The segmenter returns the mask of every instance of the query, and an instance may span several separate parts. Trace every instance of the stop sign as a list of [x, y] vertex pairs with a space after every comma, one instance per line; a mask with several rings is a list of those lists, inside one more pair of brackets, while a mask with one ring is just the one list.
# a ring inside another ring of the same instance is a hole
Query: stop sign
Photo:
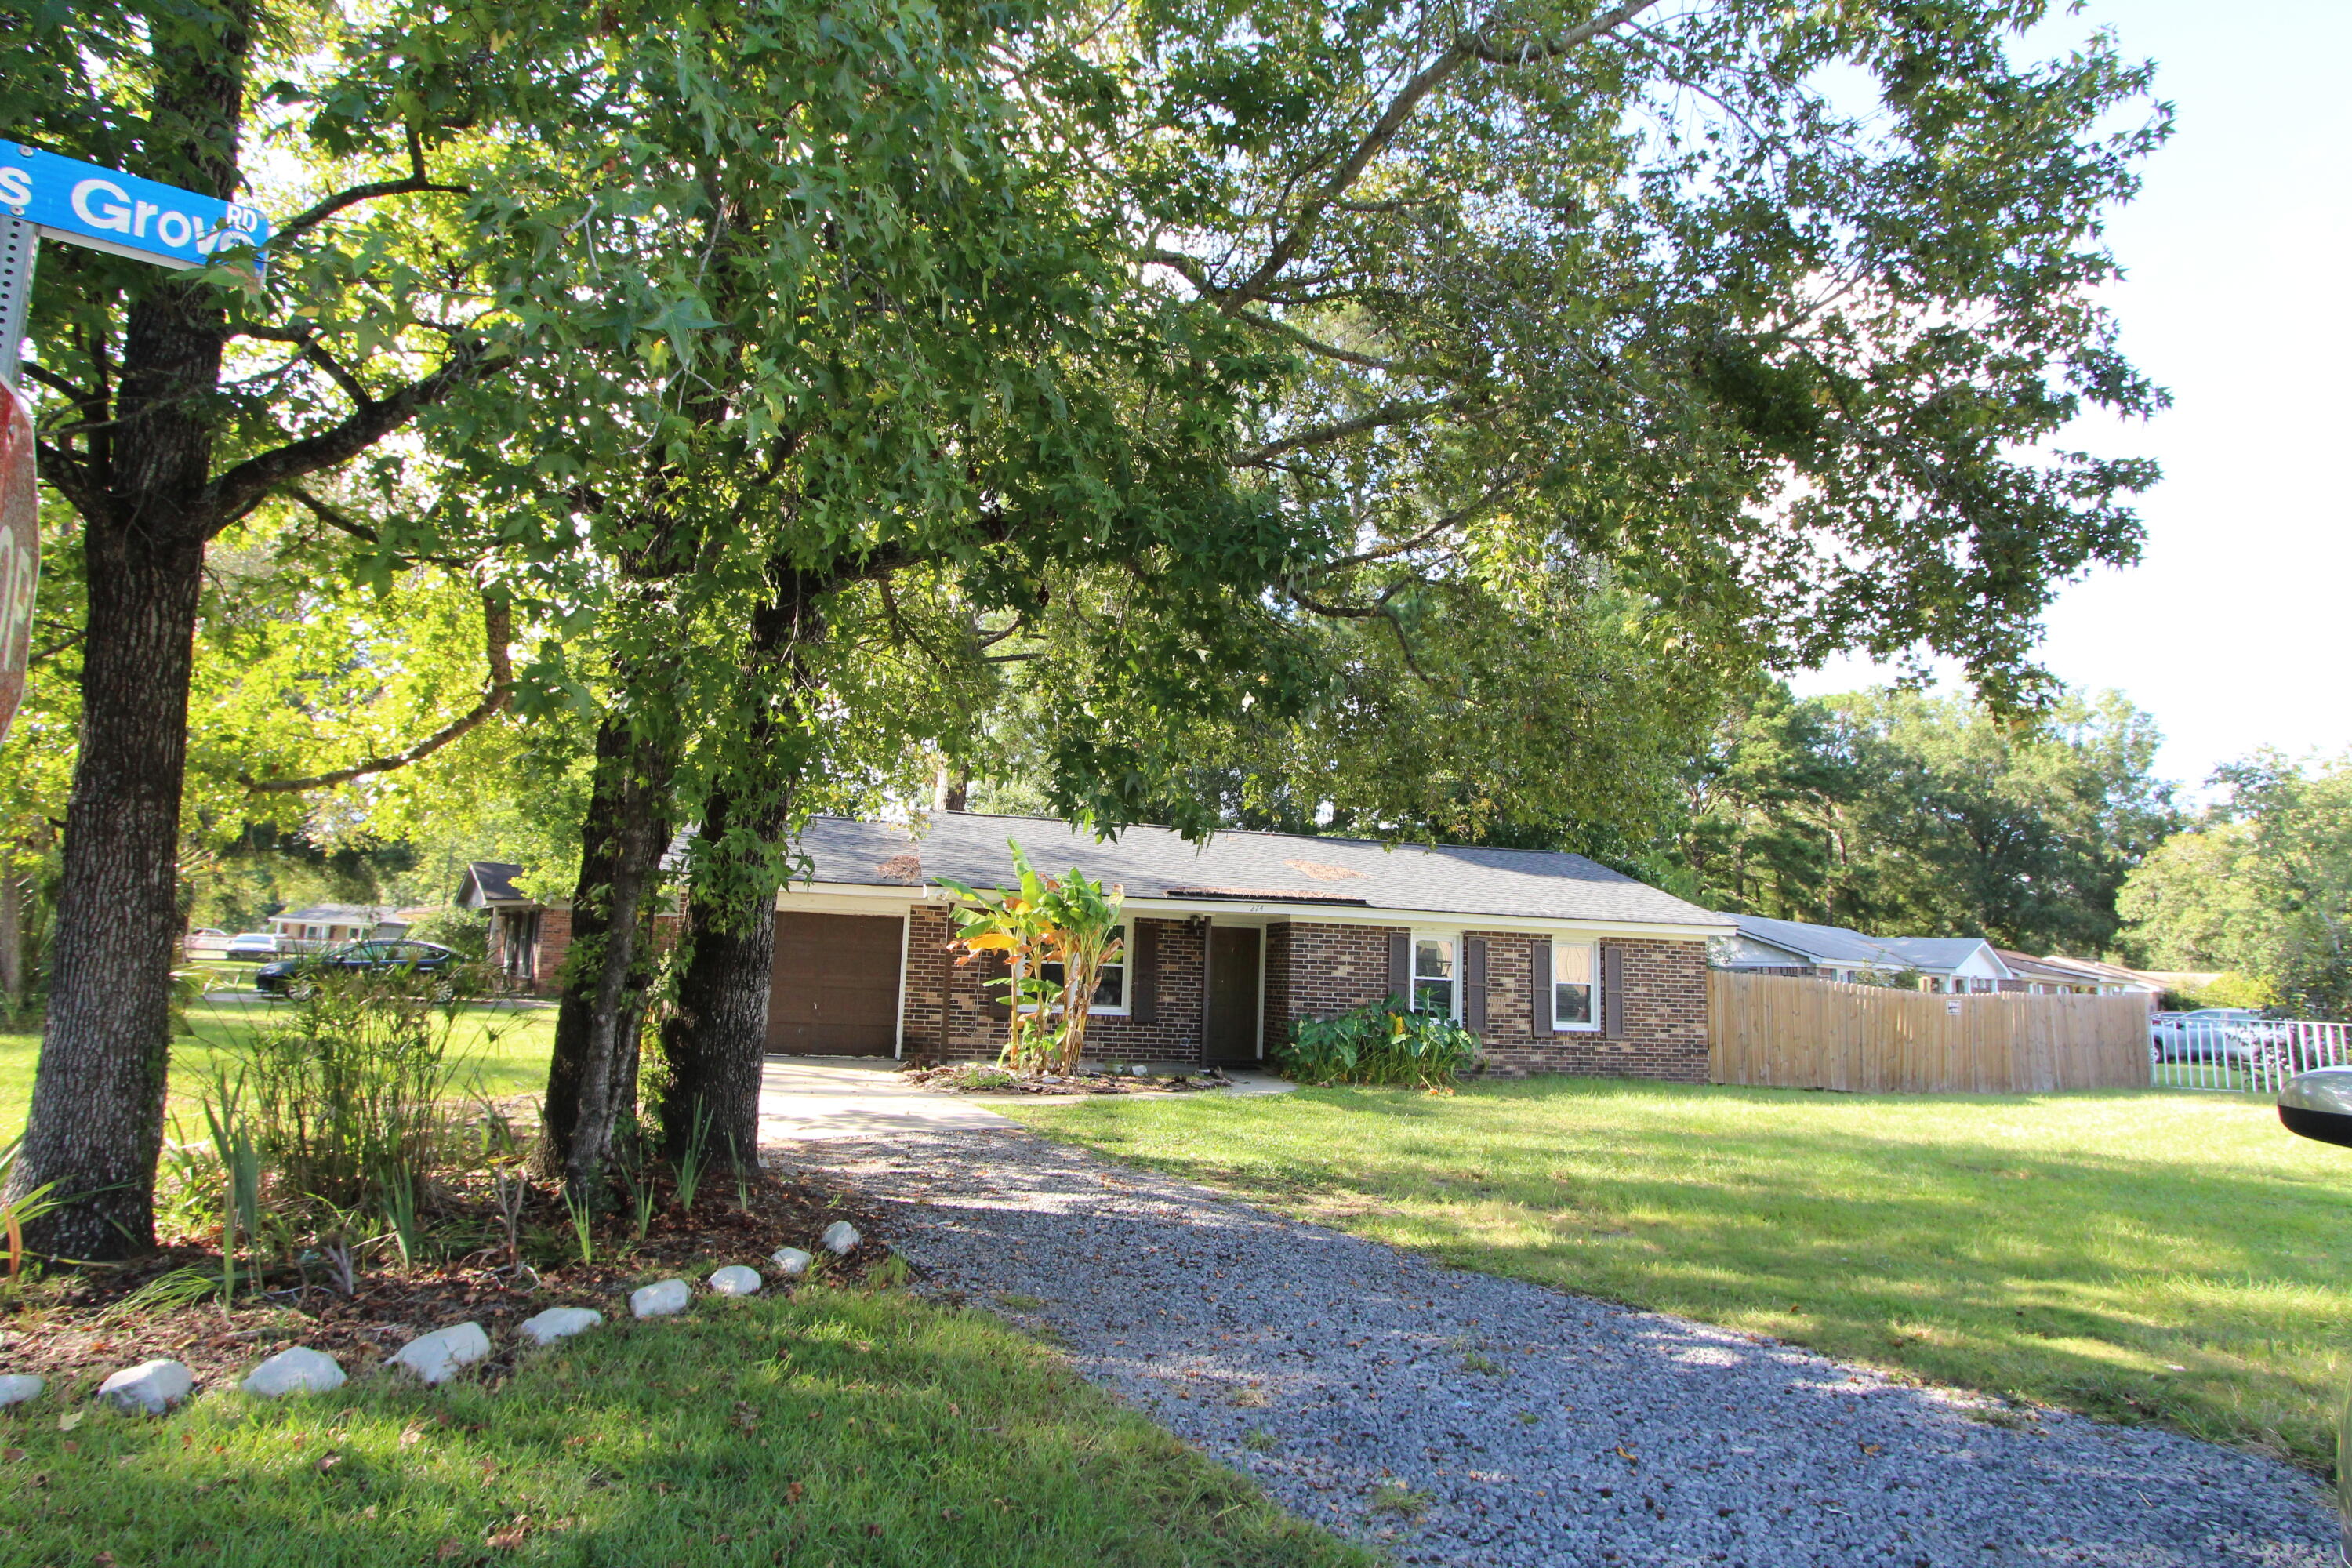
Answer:
[[14, 389], [0, 382], [0, 738], [4, 738], [21, 703], [25, 686], [39, 552], [38, 507], [36, 482], [34, 434], [29, 407]]

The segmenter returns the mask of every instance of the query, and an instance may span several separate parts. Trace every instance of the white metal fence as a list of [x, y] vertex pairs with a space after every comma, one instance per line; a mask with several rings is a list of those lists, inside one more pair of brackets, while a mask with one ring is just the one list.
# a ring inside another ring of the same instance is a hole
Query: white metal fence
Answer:
[[2230, 1021], [2160, 1016], [2150, 1022], [2152, 1080], [2157, 1086], [2274, 1095], [2294, 1074], [2315, 1068], [2352, 1065], [2352, 1024], [2310, 1020], [2272, 1020]]

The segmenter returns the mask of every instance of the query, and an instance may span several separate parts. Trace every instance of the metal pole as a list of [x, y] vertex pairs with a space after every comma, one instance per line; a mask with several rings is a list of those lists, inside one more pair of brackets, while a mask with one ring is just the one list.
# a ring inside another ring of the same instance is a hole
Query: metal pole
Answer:
[[33, 224], [13, 216], [0, 216], [0, 380], [12, 387], [19, 386], [22, 341], [29, 306], [38, 241], [38, 230]]

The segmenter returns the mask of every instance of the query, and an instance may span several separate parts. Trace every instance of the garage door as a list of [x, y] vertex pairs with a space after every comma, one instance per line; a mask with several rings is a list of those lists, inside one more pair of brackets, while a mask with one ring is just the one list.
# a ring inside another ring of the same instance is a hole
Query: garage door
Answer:
[[775, 954], [767, 1048], [775, 1053], [828, 1055], [890, 1055], [895, 1048], [903, 923], [900, 918], [780, 913], [776, 921]]

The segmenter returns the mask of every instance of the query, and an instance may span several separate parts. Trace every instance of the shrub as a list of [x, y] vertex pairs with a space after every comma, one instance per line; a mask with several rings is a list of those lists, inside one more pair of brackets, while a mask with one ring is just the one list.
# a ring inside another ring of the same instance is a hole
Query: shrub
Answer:
[[455, 1070], [447, 1057], [450, 1013], [415, 994], [418, 976], [362, 973], [323, 975], [284, 1023], [260, 1028], [238, 1056], [252, 1140], [290, 1193], [340, 1208], [363, 1208], [393, 1219], [406, 1214], [440, 1156]]
[[406, 935], [414, 940], [434, 943], [453, 950], [465, 959], [478, 963], [488, 961], [488, 920], [486, 913], [453, 908], [439, 909], [419, 919], [408, 928]]
[[1479, 1060], [1478, 1037], [1454, 1021], [1435, 1015], [1406, 1011], [1393, 998], [1381, 1005], [1363, 1007], [1327, 1019], [1300, 1020], [1276, 1054], [1275, 1066], [1283, 1076], [1308, 1084], [1410, 1085], [1433, 1089], [1452, 1084], [1460, 1073], [1475, 1067]]

